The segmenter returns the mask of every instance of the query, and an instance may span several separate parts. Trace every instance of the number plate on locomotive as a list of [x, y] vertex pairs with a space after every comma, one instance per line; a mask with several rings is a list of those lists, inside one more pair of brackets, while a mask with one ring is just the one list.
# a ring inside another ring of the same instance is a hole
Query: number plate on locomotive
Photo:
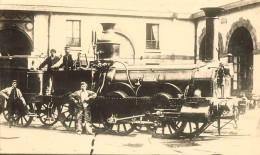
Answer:
[[146, 82], [157, 82], [158, 80], [158, 75], [152, 74], [147, 74], [149, 75], [144, 75], [143, 77], [143, 81]]

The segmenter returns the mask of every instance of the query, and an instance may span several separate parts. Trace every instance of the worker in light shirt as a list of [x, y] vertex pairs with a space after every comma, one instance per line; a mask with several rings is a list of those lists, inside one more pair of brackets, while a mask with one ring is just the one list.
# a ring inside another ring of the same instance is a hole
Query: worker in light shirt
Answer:
[[6, 89], [1, 90], [1, 95], [5, 95], [7, 97], [5, 97], [7, 101], [7, 106], [9, 118], [9, 123], [13, 123], [11, 119], [15, 113], [15, 109], [23, 110], [20, 112], [24, 115], [29, 115], [31, 114], [28, 109], [27, 106], [25, 99], [24, 99], [22, 94], [19, 88], [17, 88], [17, 80], [13, 80], [12, 82], [12, 86], [10, 87], [4, 88]]
[[[92, 134], [91, 119], [91, 114], [88, 104], [89, 106], [89, 100], [94, 98], [98, 95], [95, 92], [88, 90], [87, 89], [88, 86], [86, 82], [81, 82], [81, 90], [79, 90], [71, 94], [69, 97], [72, 102], [76, 104], [76, 109], [75, 107], [76, 113], [76, 122], [77, 120], [76, 131], [79, 134], [83, 133], [82, 132], [82, 127], [84, 126], [86, 130], [87, 134]], [[83, 116], [85, 117], [83, 123], [82, 120]]]

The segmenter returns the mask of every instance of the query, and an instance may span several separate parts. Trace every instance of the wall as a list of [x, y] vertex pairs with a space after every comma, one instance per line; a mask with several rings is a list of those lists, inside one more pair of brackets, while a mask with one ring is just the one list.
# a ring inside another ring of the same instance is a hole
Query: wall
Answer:
[[48, 15], [44, 14], [36, 14], [34, 18], [34, 49], [32, 53], [32, 55], [39, 56], [41, 55], [42, 60], [41, 58], [39, 61], [35, 61], [35, 66], [39, 66], [42, 61], [43, 61], [45, 55], [46, 56], [47, 56], [48, 44]]
[[[194, 26], [192, 22], [167, 19], [151, 18], [121, 17], [116, 16], [82, 15], [62, 14], [52, 13], [50, 27], [50, 49], [54, 48], [57, 50], [57, 54], [59, 55], [64, 53], [64, 47], [66, 44], [66, 33], [65, 28], [66, 20], [81, 20], [81, 39], [82, 37], [81, 47], [71, 47], [72, 53], [76, 58], [76, 53], [80, 51], [87, 54], [89, 57], [93, 57], [91, 45], [91, 31], [97, 31], [98, 38], [102, 33], [102, 27], [99, 23], [117, 23], [115, 27], [115, 31], [124, 35], [119, 35], [121, 46], [121, 55], [124, 59], [124, 61], [130, 65], [134, 63], [132, 58], [135, 57], [135, 64], [143, 65], [148, 63], [163, 64], [189, 63], [189, 64], [193, 63], [194, 47]], [[35, 18], [35, 50], [47, 54], [48, 42], [48, 14], [37, 14]], [[146, 49], [146, 23], [154, 23], [159, 24], [159, 33], [160, 49], [156, 50]], [[186, 62], [182, 61], [184, 57], [178, 57], [178, 55], [185, 56]]]

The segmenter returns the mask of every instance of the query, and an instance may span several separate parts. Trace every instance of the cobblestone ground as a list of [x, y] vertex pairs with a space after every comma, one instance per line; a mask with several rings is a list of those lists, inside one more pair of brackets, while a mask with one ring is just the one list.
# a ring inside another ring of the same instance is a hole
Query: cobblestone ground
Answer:
[[[260, 109], [255, 109], [253, 110], [248, 110], [245, 115], [241, 116], [238, 124], [238, 128], [234, 128], [232, 123], [224, 127], [222, 130], [221, 136], [218, 136], [217, 129], [213, 126], [217, 124], [211, 125], [206, 131], [197, 138], [192, 140], [188, 139], [157, 139], [146, 133], [140, 133], [136, 131], [128, 136], [119, 136], [104, 134], [97, 135], [93, 149], [94, 149], [94, 154], [193, 154], [239, 154], [243, 155], [248, 154], [260, 154], [260, 128], [257, 129], [258, 122], [260, 117]], [[89, 154], [92, 148], [91, 143], [94, 136], [92, 135], [78, 135], [72, 132], [68, 132], [60, 123], [58, 123], [51, 127], [46, 127], [41, 124], [39, 120], [35, 119], [30, 126], [25, 128], [15, 127], [10, 128], [1, 114], [0, 119], [0, 154], [11, 153], [18, 154], [16, 153], [29, 154], [52, 154], [56, 153], [61, 154]]]

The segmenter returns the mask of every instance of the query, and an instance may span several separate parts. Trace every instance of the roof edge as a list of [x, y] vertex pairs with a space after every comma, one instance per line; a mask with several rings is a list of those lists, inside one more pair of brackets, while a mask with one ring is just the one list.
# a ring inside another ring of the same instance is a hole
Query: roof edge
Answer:
[[[219, 7], [224, 9], [221, 14], [224, 14], [230, 12], [232, 10], [236, 9], [240, 9], [244, 7], [249, 6], [256, 4], [260, 4], [260, 0], [256, 0], [246, 1], [242, 0], [240, 1], [239, 1], [228, 4], [220, 6]], [[196, 19], [204, 17], [205, 15], [203, 11], [199, 11], [201, 12], [194, 13], [191, 15], [191, 19]]]

